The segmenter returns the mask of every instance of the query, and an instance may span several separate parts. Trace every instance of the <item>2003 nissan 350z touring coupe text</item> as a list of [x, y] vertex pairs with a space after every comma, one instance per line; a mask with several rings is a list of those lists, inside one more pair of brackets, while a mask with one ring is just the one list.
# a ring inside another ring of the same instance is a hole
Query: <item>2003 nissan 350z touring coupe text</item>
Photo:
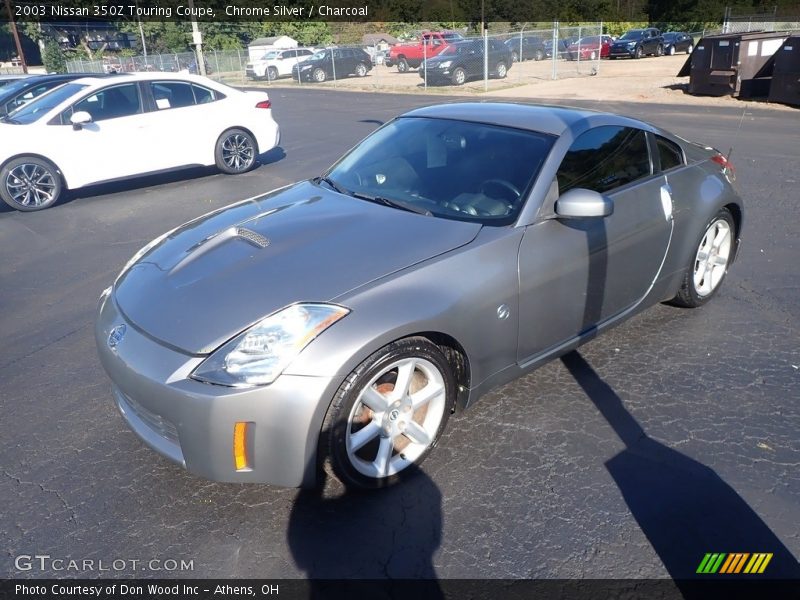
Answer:
[[225, 482], [265, 482], [285, 486], [312, 486], [323, 471], [353, 488], [377, 488], [400, 480], [431, 452], [453, 411], [463, 410], [489, 389], [509, 381], [566, 352], [648, 306], [665, 300], [684, 307], [700, 307], [715, 295], [737, 253], [744, 207], [733, 186], [733, 168], [723, 154], [634, 119], [584, 110], [498, 103], [461, 103], [416, 109], [380, 127], [322, 175], [218, 210], [165, 233], [137, 253], [101, 297], [95, 335], [103, 366], [112, 380], [115, 401], [127, 424], [152, 448], [198, 475]]

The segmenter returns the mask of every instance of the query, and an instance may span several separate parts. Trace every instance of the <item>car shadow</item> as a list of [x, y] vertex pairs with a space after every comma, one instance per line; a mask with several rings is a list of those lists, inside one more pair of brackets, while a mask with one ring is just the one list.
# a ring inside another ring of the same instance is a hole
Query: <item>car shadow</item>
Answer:
[[[54, 206], [62, 206], [70, 203], [75, 200], [95, 197], [131, 191], [173, 183], [193, 181], [221, 173], [216, 167], [188, 167], [151, 174], [122, 179], [115, 181], [87, 186], [79, 189], [66, 191], [61, 199]], [[253, 172], [265, 166], [279, 162], [287, 156], [282, 147], [276, 147], [258, 156]], [[16, 211], [0, 200], [0, 213]]]
[[[685, 598], [708, 597], [708, 589], [697, 588], [697, 579], [746, 578], [794, 579], [800, 577], [798, 562], [787, 548], [739, 494], [709, 467], [650, 438], [624, 405], [621, 399], [576, 350], [561, 358], [564, 365], [625, 445], [625, 449], [605, 463], [635, 519]], [[774, 553], [763, 575], [735, 575], [698, 575], [697, 570], [707, 553]]]
[[317, 488], [301, 490], [296, 497], [290, 513], [287, 532], [288, 544], [296, 565], [304, 571], [309, 581], [311, 598], [384, 597], [392, 580], [413, 580], [412, 591], [407, 584], [401, 589], [414, 592], [414, 597], [435, 600], [444, 599], [433, 564], [433, 555], [440, 545], [442, 534], [442, 495], [436, 485], [420, 468], [400, 485], [365, 493], [344, 490], [336, 481], [320, 481]]

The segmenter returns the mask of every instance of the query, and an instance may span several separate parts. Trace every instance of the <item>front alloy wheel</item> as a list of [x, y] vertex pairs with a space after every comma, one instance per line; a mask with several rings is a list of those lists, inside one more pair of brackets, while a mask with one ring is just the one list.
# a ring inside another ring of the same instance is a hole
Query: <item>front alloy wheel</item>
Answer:
[[216, 165], [220, 171], [229, 174], [237, 174], [246, 172], [254, 166], [257, 153], [255, 139], [247, 132], [240, 129], [231, 129], [221, 135], [216, 145], [215, 156]]
[[55, 204], [61, 195], [62, 187], [61, 177], [54, 165], [42, 159], [35, 157], [21, 157], [10, 162], [0, 170], [0, 196], [4, 202], [13, 208], [26, 212], [41, 210]]
[[425, 338], [408, 338], [388, 345], [365, 360], [344, 382], [337, 393], [326, 416], [320, 441], [320, 457], [324, 469], [349, 487], [368, 489], [390, 486], [413, 472], [412, 466], [419, 465], [433, 448], [446, 425], [455, 396], [455, 381], [446, 358], [439, 348]]
[[455, 85], [463, 85], [466, 80], [466, 73], [464, 69], [458, 66], [453, 72], [452, 76], [452, 80]]
[[326, 80], [327, 76], [324, 70], [320, 68], [315, 68], [312, 74], [312, 77], [315, 82], [321, 83]]
[[731, 213], [723, 207], [710, 222], [700, 240], [696, 254], [684, 277], [683, 283], [679, 292], [673, 300], [675, 304], [687, 307], [698, 307], [707, 302], [718, 290], [727, 272], [734, 248], [735, 227]]

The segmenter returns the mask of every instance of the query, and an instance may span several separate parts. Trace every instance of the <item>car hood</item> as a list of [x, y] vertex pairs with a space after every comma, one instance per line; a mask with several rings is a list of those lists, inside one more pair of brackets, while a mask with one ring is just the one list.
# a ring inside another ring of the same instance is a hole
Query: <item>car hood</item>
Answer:
[[308, 181], [219, 210], [181, 226], [144, 248], [115, 282], [115, 300], [129, 321], [149, 335], [190, 354], [206, 354], [262, 318], [287, 305], [300, 301], [319, 302], [332, 301], [349, 291], [397, 271], [469, 243], [480, 232], [480, 224], [424, 216], [335, 193]]

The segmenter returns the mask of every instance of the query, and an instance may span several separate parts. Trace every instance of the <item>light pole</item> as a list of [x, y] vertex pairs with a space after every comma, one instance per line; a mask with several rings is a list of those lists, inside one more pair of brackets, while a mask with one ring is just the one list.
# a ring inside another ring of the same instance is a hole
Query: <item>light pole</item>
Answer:
[[27, 64], [22, 47], [18, 32], [14, 18], [10, 0], [5, 0], [5, 5], [8, 13], [10, 26], [17, 50], [17, 55], [20, 59], [23, 72], [27, 74], [28, 72]]
[[195, 47], [195, 51], [197, 67], [197, 73], [203, 76], [206, 76], [205, 62], [202, 50], [202, 34], [199, 29], [196, 19], [193, 0], [188, 0], [188, 4], [190, 9], [193, 41]]

